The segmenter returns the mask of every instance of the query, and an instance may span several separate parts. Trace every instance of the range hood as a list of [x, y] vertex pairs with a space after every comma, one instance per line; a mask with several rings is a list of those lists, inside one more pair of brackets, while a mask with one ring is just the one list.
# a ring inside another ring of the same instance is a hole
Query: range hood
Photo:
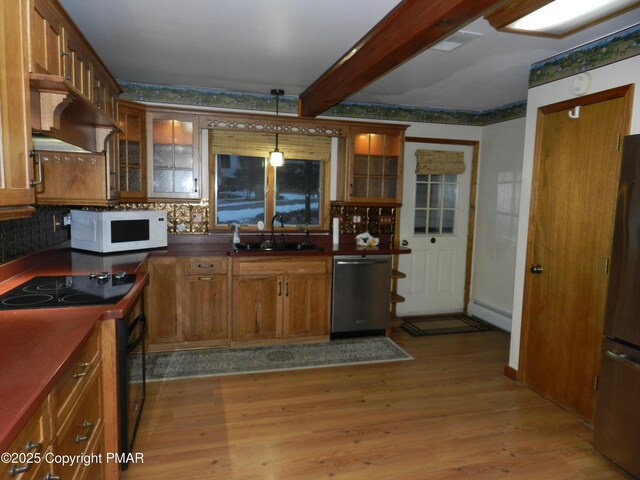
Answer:
[[64, 78], [59, 76], [31, 73], [30, 78], [30, 87], [32, 130], [34, 134], [58, 139], [64, 144], [70, 144], [72, 149], [76, 146], [87, 152], [101, 153], [105, 151], [108, 137], [114, 132], [119, 130], [116, 123], [94, 104], [79, 94], [73, 86], [66, 82]]
[[33, 150], [38, 151], [58, 152], [79, 153], [94, 153], [90, 151], [57, 138], [44, 135], [37, 133], [32, 134], [32, 144]]

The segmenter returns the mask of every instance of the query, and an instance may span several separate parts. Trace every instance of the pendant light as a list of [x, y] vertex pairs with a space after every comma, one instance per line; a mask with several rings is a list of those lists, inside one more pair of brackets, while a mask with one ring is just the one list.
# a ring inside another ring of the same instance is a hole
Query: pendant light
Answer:
[[[269, 153], [269, 164], [274, 167], [278, 167], [284, 165], [284, 156], [282, 152], [278, 148], [278, 136], [279, 126], [276, 126], [275, 143], [275, 149]], [[270, 93], [276, 97], [276, 117], [279, 113], [279, 97], [284, 95], [284, 90], [278, 89], [272, 89]]]

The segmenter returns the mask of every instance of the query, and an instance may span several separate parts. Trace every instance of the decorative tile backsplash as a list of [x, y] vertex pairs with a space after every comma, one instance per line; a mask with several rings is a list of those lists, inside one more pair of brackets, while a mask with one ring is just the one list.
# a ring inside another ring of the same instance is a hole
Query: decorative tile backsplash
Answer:
[[396, 208], [392, 207], [357, 205], [351, 204], [347, 205], [335, 202], [331, 203], [330, 214], [331, 218], [339, 217], [340, 221], [340, 234], [359, 234], [368, 231], [372, 236], [387, 235], [393, 235], [395, 227]]
[[52, 246], [70, 239], [70, 229], [54, 224], [62, 222], [62, 216], [68, 212], [68, 208], [53, 206], [36, 206], [36, 212], [29, 218], [10, 220], [0, 222], [0, 265], [7, 262]]
[[209, 203], [208, 199], [195, 203], [123, 203], [116, 206], [107, 208], [109, 210], [141, 210], [164, 211], [168, 212], [168, 233], [173, 234], [202, 234], [207, 233], [209, 226], [208, 222], [209, 216]]

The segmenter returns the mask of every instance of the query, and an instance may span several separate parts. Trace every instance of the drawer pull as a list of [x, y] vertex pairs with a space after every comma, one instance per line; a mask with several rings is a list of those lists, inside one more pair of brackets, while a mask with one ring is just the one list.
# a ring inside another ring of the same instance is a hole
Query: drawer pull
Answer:
[[81, 427], [84, 428], [88, 430], [87, 434], [83, 435], [76, 435], [75, 440], [76, 443], [80, 443], [88, 440], [91, 435], [90, 431], [94, 425], [93, 423], [86, 420], [82, 422]]
[[[78, 366], [84, 370], [85, 370], [91, 367], [93, 363], [89, 362], [83, 362]], [[80, 372], [74, 373], [74, 378], [77, 379], [86, 376], [88, 372], [84, 371], [85, 372]]]
[[[29, 470], [32, 464], [33, 463], [28, 463], [20, 466], [13, 464], [9, 472], [9, 476], [13, 477], [18, 475]], [[30, 441], [28, 441], [24, 448], [28, 453], [33, 451], [38, 452], [42, 449], [42, 443]]]
[[41, 450], [42, 446], [42, 443], [29, 441], [25, 447], [26, 451], [29, 452], [33, 451], [34, 450], [37, 452]]
[[198, 280], [203, 281], [210, 281], [214, 279], [211, 277], [198, 277]]
[[212, 268], [215, 266], [212, 264], [198, 264], [198, 268]]

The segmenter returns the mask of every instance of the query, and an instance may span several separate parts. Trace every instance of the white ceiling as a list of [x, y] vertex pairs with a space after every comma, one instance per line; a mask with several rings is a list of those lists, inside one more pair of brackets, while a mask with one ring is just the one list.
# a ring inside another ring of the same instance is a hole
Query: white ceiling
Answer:
[[[242, 92], [268, 94], [272, 88], [283, 88], [287, 95], [298, 95], [339, 58], [397, 4], [398, 0], [188, 0], [60, 0], [117, 80], [123, 81], [212, 88]], [[526, 99], [529, 68], [531, 64], [621, 29], [640, 23], [640, 8], [560, 40], [497, 32], [483, 19], [478, 19], [463, 29], [484, 35], [453, 52], [425, 51], [353, 96], [348, 100], [364, 102], [483, 111]]]

